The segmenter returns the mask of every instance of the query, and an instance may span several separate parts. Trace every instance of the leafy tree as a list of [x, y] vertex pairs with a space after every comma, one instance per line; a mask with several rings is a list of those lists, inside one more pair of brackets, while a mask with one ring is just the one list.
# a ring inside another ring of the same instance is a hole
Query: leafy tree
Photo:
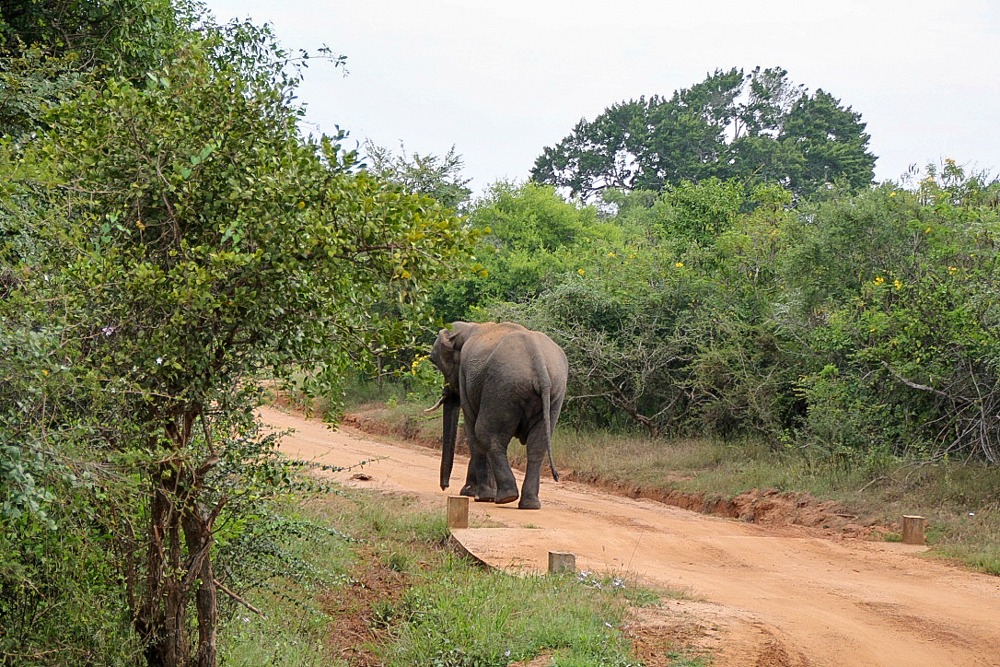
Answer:
[[688, 181], [740, 178], [750, 183], [777, 182], [803, 197], [840, 178], [857, 189], [871, 183], [875, 158], [867, 150], [869, 138], [859, 115], [820, 89], [814, 96], [788, 80], [786, 71], [780, 68], [756, 69], [746, 75], [739, 69], [717, 70], [692, 88], [678, 90], [669, 98], [655, 96], [612, 105], [592, 121], [581, 120], [569, 135], [554, 147], [546, 147], [532, 169], [533, 180], [567, 189], [571, 195], [590, 200], [608, 188], [661, 190]]
[[604, 427], [620, 428], [637, 425], [655, 437], [669, 430], [679, 430], [689, 403], [683, 382], [693, 350], [689, 339], [677, 334], [682, 327], [691, 301], [698, 298], [698, 283], [680, 267], [635, 253], [605, 258], [603, 272], [592, 265], [592, 270], [566, 279], [564, 283], [543, 294], [528, 306], [497, 304], [490, 313], [499, 319], [514, 319], [549, 334], [564, 348], [570, 361], [571, 372], [566, 410], [567, 418]]
[[83, 0], [10, 0], [0, 11], [0, 47], [15, 55], [26, 49], [41, 47], [52, 57], [72, 56], [80, 68], [91, 69], [105, 68], [105, 72], [132, 78], [141, 77], [149, 67], [163, 66], [173, 49], [179, 32], [189, 29], [192, 24], [191, 19], [197, 16], [197, 8], [189, 3], [180, 3], [177, 7], [169, 0], [112, 0], [105, 2], [94, 2]]
[[0, 68], [0, 135], [17, 135], [33, 131], [41, 121], [41, 111], [72, 91], [86, 77], [123, 76], [139, 82], [148, 69], [159, 68], [168, 63], [178, 40], [190, 29], [195, 14], [190, 10], [177, 11], [170, 0], [112, 0], [106, 3], [75, 0], [13, 0], [0, 6], [0, 53], [4, 66]]
[[433, 301], [445, 321], [477, 318], [476, 311], [497, 302], [525, 303], [560, 282], [565, 274], [585, 270], [590, 258], [613, 249], [620, 240], [621, 232], [613, 225], [601, 220], [595, 208], [565, 202], [552, 187], [529, 183], [518, 185], [500, 182], [494, 185], [469, 211], [467, 223], [477, 239], [473, 252], [475, 264], [463, 274], [455, 276], [437, 290]]
[[[1000, 382], [997, 364], [995, 250], [998, 219], [994, 205], [998, 186], [966, 175], [951, 161], [940, 175], [927, 178], [916, 193], [885, 187], [854, 198], [825, 205], [823, 223], [827, 247], [838, 250], [839, 259], [821, 259], [831, 266], [845, 260], [836, 238], [854, 236], [857, 256], [849, 258], [857, 272], [837, 299], [829, 299], [813, 310], [823, 316], [800, 335], [810, 338], [813, 356], [825, 362], [803, 381], [802, 394], [810, 404], [803, 426], [804, 439], [813, 444], [856, 452], [884, 448], [895, 454], [934, 459], [952, 455], [972, 456], [995, 463], [1000, 459], [1000, 420], [996, 419]], [[837, 429], [824, 416], [825, 409], [845, 416]]]
[[593, 121], [581, 120], [574, 128], [571, 134], [554, 147], [546, 147], [536, 161], [531, 174], [533, 181], [570, 189], [571, 194], [587, 200], [607, 189], [630, 190], [638, 186], [638, 181], [642, 176], [643, 167], [639, 162], [639, 155], [647, 141], [648, 133], [647, 108], [658, 101], [642, 99], [614, 104]]
[[[214, 665], [220, 585], [226, 574], [217, 568], [217, 537], [260, 510], [260, 503], [287, 486], [287, 472], [274, 454], [274, 439], [260, 435], [252, 413], [260, 392], [254, 378], [305, 369], [319, 382], [334, 383], [360, 351], [414, 340], [426, 315], [427, 287], [465, 243], [458, 220], [428, 197], [406, 193], [354, 168], [355, 155], [342, 151], [335, 137], [304, 141], [296, 128], [300, 110], [287, 104], [295, 80], [266, 30], [236, 25], [181, 39], [168, 67], [151, 70], [142, 80], [108, 75], [46, 112], [32, 143], [0, 143], [2, 262], [7, 280], [0, 311], [4, 323], [0, 377], [45, 378], [4, 388], [4, 405], [24, 407], [28, 419], [0, 413], [27, 448], [0, 441], [0, 475], [15, 482], [13, 498], [3, 498], [8, 519], [29, 512], [43, 524], [55, 487], [37, 490], [19, 460], [28, 456], [49, 479], [62, 461], [71, 460], [78, 474], [99, 469], [100, 477], [86, 484], [90, 500], [108, 503], [101, 531], [125, 588], [121, 593], [150, 665]], [[381, 322], [376, 305], [387, 295], [386, 283], [408, 319]]]
[[813, 96], [803, 95], [790, 110], [778, 139], [783, 144], [791, 149], [794, 161], [786, 166], [787, 184], [795, 193], [809, 193], [835, 181], [842, 180], [853, 190], [868, 186], [873, 181], [875, 156], [867, 151], [870, 136], [864, 131], [865, 127], [860, 114], [841, 107], [840, 102], [823, 90], [818, 90]]
[[399, 155], [395, 155], [387, 148], [379, 146], [368, 140], [364, 145], [369, 171], [379, 179], [399, 184], [405, 191], [430, 196], [445, 206], [455, 210], [463, 210], [468, 203], [472, 192], [467, 186], [471, 179], [462, 178], [463, 158], [455, 152], [453, 145], [444, 156], [436, 156], [432, 154], [422, 155], [418, 153], [408, 154], [401, 144]]

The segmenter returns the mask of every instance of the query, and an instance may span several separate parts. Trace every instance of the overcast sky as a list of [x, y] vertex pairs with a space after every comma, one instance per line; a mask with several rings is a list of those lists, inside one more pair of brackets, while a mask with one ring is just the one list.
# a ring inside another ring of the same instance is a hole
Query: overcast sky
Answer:
[[1000, 173], [1000, 3], [995, 0], [719, 0], [603, 0], [352, 0], [205, 0], [220, 22], [236, 17], [271, 23], [284, 47], [313, 50], [324, 44], [348, 58], [348, 75], [328, 64], [313, 62], [299, 91], [313, 132], [333, 133], [336, 125], [350, 132], [353, 144], [369, 139], [394, 150], [442, 155], [454, 145], [477, 193], [499, 179], [525, 180], [541, 149], [561, 141], [581, 118], [592, 119], [614, 102], [657, 94], [666, 95], [699, 82], [716, 69], [782, 66], [793, 83], [825, 90], [861, 114], [871, 136], [870, 149], [877, 157], [876, 180], [898, 180], [908, 167], [952, 158], [971, 169]]

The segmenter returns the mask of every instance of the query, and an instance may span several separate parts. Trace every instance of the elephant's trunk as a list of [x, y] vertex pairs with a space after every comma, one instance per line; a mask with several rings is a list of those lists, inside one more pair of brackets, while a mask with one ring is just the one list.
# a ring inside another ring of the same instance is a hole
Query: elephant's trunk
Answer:
[[442, 454], [440, 476], [440, 485], [442, 490], [448, 489], [450, 482], [450, 478], [453, 466], [460, 410], [460, 400], [458, 394], [448, 393], [443, 399], [444, 410], [443, 423]]

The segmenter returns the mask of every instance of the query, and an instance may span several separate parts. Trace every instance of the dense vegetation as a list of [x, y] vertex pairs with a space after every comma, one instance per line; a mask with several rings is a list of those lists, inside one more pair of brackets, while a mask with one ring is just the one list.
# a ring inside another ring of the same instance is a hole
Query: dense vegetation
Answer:
[[950, 456], [1000, 462], [1000, 420], [997, 416], [1000, 351], [996, 242], [1000, 231], [999, 186], [948, 161], [909, 190], [892, 183], [855, 190], [836, 185], [807, 202], [794, 203], [793, 193], [773, 183], [747, 187], [742, 181], [711, 179], [667, 187], [660, 193], [641, 191], [606, 193], [601, 207], [566, 203], [549, 185], [497, 185], [469, 214], [469, 224], [484, 234], [475, 253], [486, 274], [449, 282], [434, 297], [448, 319], [511, 318], [552, 334], [567, 350], [573, 370], [566, 418], [598, 427], [641, 426], [654, 435], [681, 432], [762, 438], [775, 447], [792, 446], [808, 457], [850, 457], [858, 462], [900, 455], [935, 461]]
[[398, 156], [369, 144], [366, 166], [335, 137], [307, 138], [297, 129], [302, 110], [290, 102], [306, 55], [285, 52], [268, 29], [246, 23], [218, 26], [197, 3], [165, 0], [29, 0], [5, 4], [0, 15], [0, 664], [215, 665], [220, 631], [245, 602], [239, 592], [293, 566], [284, 538], [300, 529], [273, 512], [273, 500], [306, 485], [252, 417], [264, 381], [304, 376], [310, 390], [336, 396], [344, 376], [410, 369], [431, 384], [439, 381], [417, 352], [441, 321], [510, 318], [549, 333], [567, 350], [573, 369], [565, 422], [606, 429], [744, 437], [801, 453], [807, 461], [878, 467], [891, 459], [1000, 461], [1000, 358], [997, 253], [1000, 185], [947, 160], [916, 183], [872, 185], [873, 160], [860, 116], [821, 89], [811, 95], [779, 69], [717, 72], [688, 90], [613, 106], [538, 158], [531, 183], [499, 183], [473, 202], [458, 156]]
[[196, 7], [141, 0], [105, 3], [54, 0], [19, 4], [4, 10], [0, 165], [0, 555], [0, 664], [82, 664], [216, 665], [218, 616], [240, 603], [240, 585], [283, 567], [275, 542], [283, 528], [269, 513], [269, 499], [292, 490], [297, 481], [275, 453], [275, 437], [261, 433], [252, 413], [260, 394], [258, 378], [278, 378], [305, 367], [321, 386], [333, 386], [346, 367], [370, 358], [366, 351], [404, 346], [426, 321], [426, 285], [459, 250], [464, 235], [455, 216], [429, 198], [408, 193], [359, 169], [333, 136], [306, 140], [297, 129], [300, 109], [289, 104], [298, 74], [268, 31], [245, 23], [218, 27]]

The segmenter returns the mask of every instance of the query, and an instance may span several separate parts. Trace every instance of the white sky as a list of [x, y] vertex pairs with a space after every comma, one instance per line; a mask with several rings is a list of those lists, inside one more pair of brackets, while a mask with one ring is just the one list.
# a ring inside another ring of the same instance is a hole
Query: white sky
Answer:
[[1000, 172], [1000, 3], [995, 0], [656, 0], [351, 0], [204, 0], [220, 22], [236, 17], [271, 23], [284, 47], [312, 50], [324, 44], [348, 58], [347, 76], [329, 64], [313, 60], [299, 93], [314, 132], [333, 133], [335, 124], [351, 132], [351, 146], [368, 138], [393, 150], [444, 155], [453, 144], [477, 193], [499, 179], [525, 180], [542, 149], [563, 139], [581, 118], [592, 119], [614, 102], [690, 87], [717, 69], [783, 66], [792, 82], [828, 92], [861, 114], [871, 136], [870, 149], [877, 157], [876, 180], [898, 180], [908, 167], [953, 158], [969, 169]]

